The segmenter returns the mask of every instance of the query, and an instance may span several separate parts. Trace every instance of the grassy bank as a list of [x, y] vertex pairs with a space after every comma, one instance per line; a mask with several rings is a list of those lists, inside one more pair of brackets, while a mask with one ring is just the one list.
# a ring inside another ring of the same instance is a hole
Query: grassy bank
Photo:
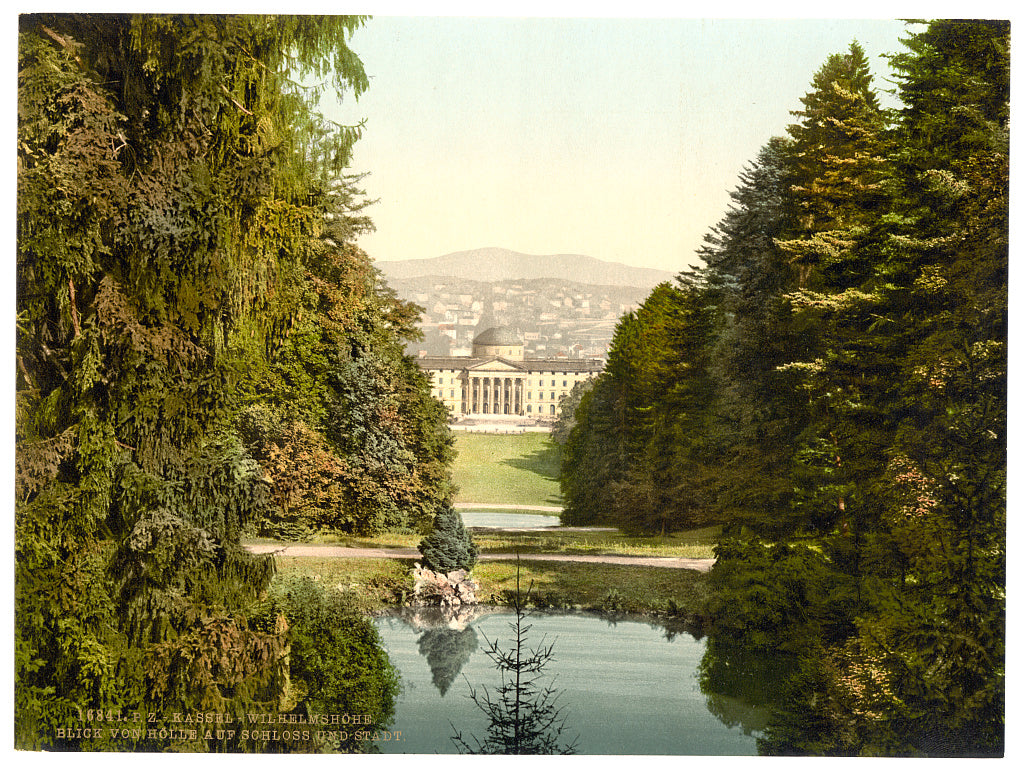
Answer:
[[[628, 566], [567, 562], [557, 563], [520, 560], [520, 586], [524, 591], [530, 586], [531, 605], [543, 608], [566, 608], [650, 614], [684, 614], [701, 608], [707, 593], [707, 575], [696, 571], [662, 568], [640, 568]], [[472, 573], [481, 585], [480, 597], [486, 601], [498, 601], [516, 590], [516, 561], [488, 562], [479, 562]]]
[[582, 532], [564, 531], [503, 533], [499, 532], [475, 532], [473, 537], [481, 553], [504, 553], [517, 551], [524, 554], [574, 554], [636, 556], [655, 556], [689, 558], [713, 558], [720, 528], [714, 527], [663, 536], [639, 537], [628, 536], [618, 532]]
[[[522, 559], [520, 582], [524, 590], [531, 585], [532, 606], [543, 608], [569, 608], [658, 615], [685, 618], [701, 608], [707, 595], [707, 575], [690, 570], [659, 568], [643, 568], [597, 564], [534, 562]], [[278, 557], [277, 564], [281, 577], [305, 575], [348, 593], [362, 611], [371, 612], [402, 603], [410, 597], [412, 583], [410, 573], [414, 560], [381, 560], [308, 557]], [[501, 602], [516, 586], [516, 561], [479, 562], [472, 573], [481, 585], [479, 597], [483, 602]]]
[[558, 481], [559, 465], [559, 447], [550, 440], [550, 434], [531, 432], [513, 435], [478, 434], [454, 431], [457, 454], [452, 471], [453, 479], [458, 488], [455, 503], [471, 502], [493, 504], [558, 506], [562, 503]]
[[353, 605], [363, 612], [370, 613], [390, 606], [402, 604], [411, 593], [412, 583], [410, 572], [415, 560], [375, 559], [355, 559], [278, 556], [276, 560], [278, 575], [283, 578], [305, 576], [310, 577], [326, 586], [344, 592], [351, 598]]

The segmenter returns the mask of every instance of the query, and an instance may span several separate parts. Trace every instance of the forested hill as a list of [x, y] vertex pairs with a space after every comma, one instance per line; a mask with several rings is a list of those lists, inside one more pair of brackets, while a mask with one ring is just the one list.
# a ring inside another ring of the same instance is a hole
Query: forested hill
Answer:
[[733, 644], [798, 661], [785, 703], [758, 744], [767, 753], [843, 755], [999, 755], [1003, 749], [1005, 686], [1009, 23], [938, 21], [906, 37], [907, 50], [892, 57], [902, 109], [891, 115], [880, 107], [863, 51], [857, 44], [829, 58], [814, 77], [786, 137], [770, 138], [741, 176], [727, 216], [706, 236], [702, 267], [658, 288], [618, 325], [604, 372], [579, 399], [562, 452], [563, 524], [607, 524], [652, 533], [718, 524], [724, 529], [714, 569], [707, 677], [714, 677], [716, 646]]
[[457, 252], [433, 258], [386, 261], [377, 261], [376, 266], [387, 278], [406, 279], [424, 276], [444, 276], [484, 282], [523, 279], [554, 278], [596, 285], [651, 288], [673, 276], [669, 271], [635, 267], [615, 262], [608, 262], [584, 255], [573, 254], [539, 255], [525, 254], [506, 249], [490, 247]]

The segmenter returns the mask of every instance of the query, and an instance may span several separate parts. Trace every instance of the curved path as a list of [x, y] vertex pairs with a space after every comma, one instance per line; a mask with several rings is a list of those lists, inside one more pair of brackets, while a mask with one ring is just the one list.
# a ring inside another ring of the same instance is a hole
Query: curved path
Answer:
[[[705, 559], [643, 556], [562, 554], [535, 554], [485, 553], [478, 556], [481, 561], [522, 559], [532, 561], [560, 561], [687, 569], [708, 572], [714, 563], [712, 558]], [[352, 558], [361, 559], [383, 558], [396, 559], [416, 559], [421, 556], [419, 550], [400, 548], [360, 548], [298, 544], [292, 545], [270, 544], [246, 544], [245, 548], [252, 553], [261, 554], [271, 553], [279, 556]]]
[[563, 507], [559, 506], [535, 505], [505, 504], [462, 502], [454, 503], [454, 508], [461, 510], [475, 509], [488, 510], [512, 510], [531, 511], [559, 513], [563, 511]]

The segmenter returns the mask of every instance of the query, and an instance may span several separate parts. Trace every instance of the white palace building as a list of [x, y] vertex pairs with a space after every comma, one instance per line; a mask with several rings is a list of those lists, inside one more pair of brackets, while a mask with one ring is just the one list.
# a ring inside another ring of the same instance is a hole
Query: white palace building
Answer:
[[491, 327], [474, 337], [471, 356], [421, 357], [417, 360], [421, 368], [431, 376], [432, 394], [447, 407], [453, 420], [478, 418], [489, 419], [497, 417], [531, 419], [541, 423], [550, 422], [556, 415], [560, 398], [568, 393], [577, 382], [585, 381], [597, 375], [603, 367], [603, 361], [592, 359], [524, 359], [524, 342], [511, 327]]

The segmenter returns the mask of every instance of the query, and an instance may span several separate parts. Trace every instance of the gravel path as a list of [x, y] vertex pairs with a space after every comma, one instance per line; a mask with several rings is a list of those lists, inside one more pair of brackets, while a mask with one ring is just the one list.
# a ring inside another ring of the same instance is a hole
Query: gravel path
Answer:
[[530, 505], [508, 504], [497, 504], [475, 503], [471, 502], [469, 503], [455, 503], [454, 508], [461, 510], [475, 509], [490, 510], [515, 510], [559, 513], [564, 509], [560, 506]]
[[[248, 544], [244, 546], [250, 552], [260, 554], [271, 553], [281, 556], [310, 557], [328, 557], [365, 559], [380, 558], [403, 559], [415, 559], [421, 557], [417, 549], [375, 548], [361, 548], [309, 545]], [[605, 555], [544, 554], [518, 554], [519, 559], [534, 561], [561, 561], [688, 569], [708, 573], [715, 559], [701, 559], [666, 557], [650, 557]], [[481, 561], [498, 560], [514, 560], [518, 555], [511, 553], [490, 553], [478, 555]]]

